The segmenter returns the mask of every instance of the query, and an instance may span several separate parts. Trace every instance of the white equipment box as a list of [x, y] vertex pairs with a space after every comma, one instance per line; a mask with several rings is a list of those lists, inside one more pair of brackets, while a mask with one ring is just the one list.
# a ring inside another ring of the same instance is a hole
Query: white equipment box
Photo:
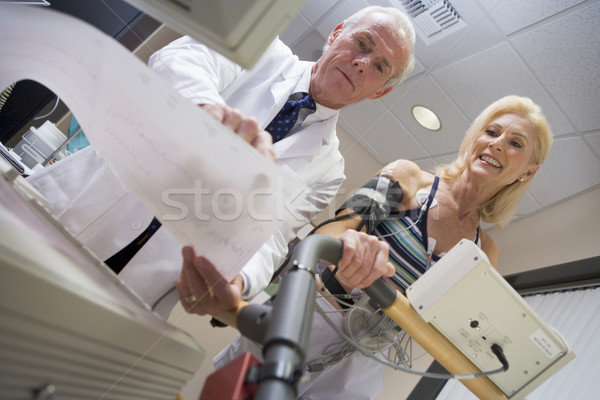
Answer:
[[559, 333], [545, 323], [523, 299], [490, 264], [485, 254], [471, 241], [463, 239], [412, 285], [407, 290], [407, 297], [412, 306], [424, 320], [435, 327], [483, 372], [498, 369], [502, 365], [491, 350], [493, 344], [500, 345], [509, 365], [509, 370], [488, 376], [508, 398], [523, 398], [575, 357], [568, 345]]
[[50, 399], [173, 400], [187, 381], [192, 378], [205, 357], [205, 351], [190, 335], [162, 320], [105, 265], [77, 242], [46, 210], [43, 197], [1, 158], [0, 160], [0, 331], [0, 399]]

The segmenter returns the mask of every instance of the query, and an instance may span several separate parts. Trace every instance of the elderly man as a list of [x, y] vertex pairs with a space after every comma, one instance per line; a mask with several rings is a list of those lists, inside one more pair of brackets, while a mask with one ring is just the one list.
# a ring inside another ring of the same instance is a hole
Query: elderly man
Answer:
[[[369, 7], [352, 16], [336, 27], [329, 36], [323, 55], [313, 64], [303, 62], [305, 78], [297, 83], [291, 83], [282, 98], [295, 91], [308, 92], [317, 104], [317, 115], [328, 116], [331, 123], [327, 128], [321, 121], [318, 132], [307, 117], [304, 128], [274, 144], [278, 164], [291, 166], [314, 191], [313, 199], [320, 199], [318, 203], [307, 199], [307, 221], [312, 212], [319, 210], [333, 197], [343, 179], [334, 128], [338, 110], [345, 106], [366, 98], [375, 99], [388, 93], [408, 75], [413, 65], [412, 50], [414, 42], [414, 33], [408, 19], [398, 10], [379, 7]], [[192, 313], [217, 315], [224, 310], [236, 308], [242, 298], [250, 298], [269, 283], [274, 266], [280, 262], [285, 252], [285, 246], [296, 228], [305, 222], [299, 219], [288, 223], [276, 236], [277, 241], [268, 243], [261, 250], [232, 282], [226, 282], [215, 266], [202, 256], [196, 256], [192, 248], [183, 248], [184, 263], [177, 285], [181, 302], [186, 310]], [[380, 368], [375, 368], [372, 362], [356, 352], [332, 368], [309, 374], [310, 379], [299, 384], [298, 394], [300, 399], [370, 399], [381, 390], [383, 377]], [[339, 237], [344, 242], [344, 251], [338, 266], [357, 275], [361, 287], [366, 287], [381, 275], [390, 276], [395, 272], [388, 260], [388, 244], [357, 231], [347, 231]], [[249, 340], [239, 336], [215, 358], [215, 365], [219, 368], [245, 351], [250, 351], [260, 358], [262, 350]], [[326, 326], [316, 315], [307, 357], [311, 359], [321, 352]], [[299, 160], [287, 158], [287, 151], [312, 140], [316, 137], [314, 154], [328, 154], [322, 158], [310, 157]], [[258, 126], [266, 126], [277, 110], [271, 110], [258, 122]], [[273, 100], [270, 92], [265, 95], [252, 97], [260, 101]], [[279, 66], [280, 60], [270, 59], [273, 66]], [[245, 107], [244, 102], [237, 102], [236, 107]], [[191, 93], [196, 90], [194, 85], [189, 85]]]
[[[276, 267], [286, 255], [288, 242], [295, 237], [297, 231], [328, 205], [344, 179], [342, 157], [339, 151], [335, 128], [340, 108], [366, 98], [376, 99], [388, 93], [408, 75], [414, 63], [412, 53], [415, 36], [410, 20], [396, 8], [367, 7], [337, 26], [328, 38], [323, 55], [316, 63], [299, 61], [281, 41], [275, 40], [252, 70], [246, 70], [189, 37], [180, 38], [157, 52], [150, 59], [149, 66], [168, 81], [189, 100], [200, 106], [235, 132], [267, 157], [277, 159], [276, 163], [288, 172], [297, 175], [309, 189], [294, 199], [281, 227], [258, 251], [228, 287], [238, 294], [233, 299], [251, 298], [266, 287]], [[181, 245], [160, 224], [104, 160], [91, 149], [84, 149], [56, 165], [63, 165], [61, 174], [53, 174], [51, 170], [30, 180], [54, 204], [53, 213], [74, 225], [68, 227], [89, 249], [101, 258], [131, 287], [163, 317], [169, 315], [178, 298], [174, 283], [180, 275], [182, 262]], [[188, 300], [193, 295], [200, 299], [190, 311], [202, 314], [215, 311], [216, 298], [195, 287], [183, 293]], [[289, 124], [281, 125], [280, 111], [291, 100], [308, 104], [308, 111], [300, 111]], [[65, 171], [77, 171], [77, 179], [72, 179]], [[93, 216], [87, 204], [96, 204]], [[218, 307], [228, 308], [231, 302]]]
[[[415, 36], [411, 23], [405, 15], [397, 9], [372, 6], [359, 11], [335, 27], [328, 38], [323, 55], [314, 63], [299, 61], [279, 40], [274, 43], [252, 71], [244, 71], [189, 39], [182, 39], [159, 51], [150, 62], [154, 68], [169, 78], [184, 95], [199, 104], [213, 103], [223, 110], [223, 115], [253, 115], [259, 127], [266, 127], [291, 94], [298, 92], [309, 93], [316, 104], [316, 111], [305, 119], [300, 129], [275, 143], [274, 148], [278, 164], [299, 176], [311, 189], [299, 205], [295, 217], [286, 221], [283, 227], [264, 245], [233, 282], [224, 283], [216, 269], [206, 259], [199, 257], [194, 261], [194, 251], [189, 248], [184, 248], [184, 269], [179, 280], [180, 297], [187, 311], [199, 314], [216, 314], [225, 309], [235, 307], [240, 298], [251, 298], [265, 288], [271, 278], [275, 268], [283, 259], [287, 251], [287, 244], [294, 236], [296, 231], [304, 225], [332, 199], [343, 180], [343, 160], [338, 150], [338, 141], [335, 135], [335, 126], [340, 108], [366, 98], [377, 99], [388, 93], [410, 73], [414, 64], [413, 51]], [[363, 251], [357, 238], [347, 238], [356, 244], [346, 243], [346, 247]], [[248, 135], [250, 143], [261, 137], [260, 130], [253, 135]]]

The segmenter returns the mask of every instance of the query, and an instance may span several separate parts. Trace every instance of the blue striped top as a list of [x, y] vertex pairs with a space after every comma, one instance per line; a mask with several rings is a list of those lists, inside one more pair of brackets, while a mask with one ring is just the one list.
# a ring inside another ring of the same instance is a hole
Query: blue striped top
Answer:
[[[415, 281], [432, 265], [440, 258], [433, 253], [435, 241], [429, 239], [427, 232], [427, 222], [428, 212], [432, 205], [439, 183], [439, 177], [436, 176], [424, 208], [392, 213], [374, 229], [373, 235], [384, 238], [390, 245], [389, 261], [394, 265], [396, 272], [391, 280], [403, 292]], [[477, 228], [475, 243], [479, 243], [479, 228]], [[424, 214], [419, 218], [420, 213]]]

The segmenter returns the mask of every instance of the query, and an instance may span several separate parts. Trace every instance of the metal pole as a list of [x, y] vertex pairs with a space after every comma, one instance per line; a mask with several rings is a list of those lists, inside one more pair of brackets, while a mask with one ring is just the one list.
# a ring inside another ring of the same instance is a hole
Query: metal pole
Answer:
[[322, 258], [335, 265], [342, 255], [342, 242], [331, 237], [317, 234], [309, 236], [297, 245], [290, 261], [293, 266], [283, 280], [274, 300], [270, 322], [263, 343], [263, 353], [264, 361], [259, 378], [259, 384], [254, 400], [283, 400], [296, 398], [296, 384], [301, 375], [311, 326], [316, 288], [315, 277], [317, 262]]

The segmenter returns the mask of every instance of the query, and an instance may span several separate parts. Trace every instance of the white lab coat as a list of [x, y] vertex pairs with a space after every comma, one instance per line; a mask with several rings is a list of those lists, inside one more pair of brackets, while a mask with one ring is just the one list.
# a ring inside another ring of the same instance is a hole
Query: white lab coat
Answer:
[[[256, 119], [263, 129], [279, 111], [291, 93], [308, 89], [312, 63], [299, 61], [283, 43], [275, 40], [252, 70], [243, 70], [232, 62], [185, 36], [152, 55], [149, 65], [195, 104], [225, 103]], [[149, 225], [152, 215], [105, 161], [90, 148], [61, 161], [30, 178], [30, 182], [49, 199], [53, 214], [86, 246], [104, 260], [128, 244]], [[296, 134], [282, 140], [274, 145], [278, 165], [299, 177], [310, 189], [291, 202], [293, 212], [244, 267], [243, 271], [249, 291], [243, 294], [250, 299], [266, 287], [274, 270], [287, 254], [287, 244], [295, 235], [297, 231], [328, 205], [337, 192], [344, 179], [342, 157], [338, 150], [339, 142], [335, 134], [338, 112], [326, 109], [325, 113], [329, 118], [309, 125]], [[152, 306], [170, 289], [178, 276], [182, 264], [181, 245], [162, 227], [143, 247], [122, 271], [120, 277]], [[168, 316], [177, 299], [176, 293], [172, 292], [168, 300], [162, 301], [157, 311], [164, 317]]]

